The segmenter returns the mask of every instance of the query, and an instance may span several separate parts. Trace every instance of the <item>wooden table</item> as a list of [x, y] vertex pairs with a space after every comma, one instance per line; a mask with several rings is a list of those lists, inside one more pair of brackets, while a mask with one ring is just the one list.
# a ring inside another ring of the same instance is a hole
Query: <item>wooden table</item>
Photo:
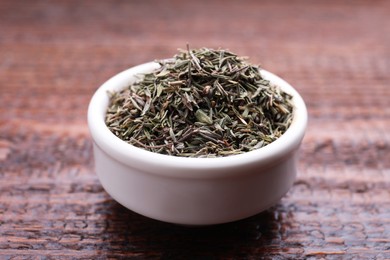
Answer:
[[[390, 3], [384, 0], [330, 1], [178, 1], [75, 1], [26, 1], [1, 0], [0, 8], [0, 259], [12, 257], [34, 259], [46, 256], [53, 258], [156, 258], [171, 259], [204, 258], [231, 259], [338, 258], [381, 259], [390, 258]], [[256, 216], [235, 223], [199, 228], [181, 227], [148, 219], [122, 207], [104, 191], [95, 174], [89, 134], [86, 123], [87, 106], [92, 95], [99, 85], [116, 73], [137, 64], [174, 55], [178, 48], [185, 48], [187, 42], [192, 47], [228, 48], [286, 79], [301, 93], [307, 104], [310, 116], [308, 130], [302, 145], [298, 177], [292, 189], [276, 206]]]

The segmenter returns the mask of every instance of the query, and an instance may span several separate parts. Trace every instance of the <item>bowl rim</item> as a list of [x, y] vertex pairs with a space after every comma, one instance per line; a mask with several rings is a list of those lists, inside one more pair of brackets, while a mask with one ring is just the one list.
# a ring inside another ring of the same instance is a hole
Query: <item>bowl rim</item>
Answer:
[[134, 146], [122, 140], [113, 134], [106, 125], [104, 120], [109, 101], [108, 91], [117, 91], [122, 89], [131, 84], [138, 79], [136, 75], [157, 69], [160, 65], [156, 62], [148, 62], [125, 70], [115, 75], [102, 84], [95, 92], [90, 101], [88, 108], [88, 125], [90, 133], [95, 144], [99, 148], [112, 158], [132, 168], [155, 174], [174, 177], [193, 178], [227, 176], [229, 171], [221, 171], [221, 169], [234, 168], [248, 166], [265, 167], [265, 166], [278, 163], [293, 152], [298, 149], [305, 133], [308, 118], [306, 106], [300, 94], [287, 82], [274, 74], [263, 69], [260, 70], [261, 75], [272, 83], [278, 85], [286, 92], [293, 96], [294, 112], [292, 123], [283, 135], [273, 142], [264, 147], [248, 152], [242, 154], [211, 158], [192, 157], [181, 157], [161, 154], [145, 150]]

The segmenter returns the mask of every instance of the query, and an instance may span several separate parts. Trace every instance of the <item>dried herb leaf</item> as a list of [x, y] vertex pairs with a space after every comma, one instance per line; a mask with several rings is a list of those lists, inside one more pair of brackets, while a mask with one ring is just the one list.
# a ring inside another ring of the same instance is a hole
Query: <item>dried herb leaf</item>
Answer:
[[118, 93], [110, 93], [110, 104], [106, 116], [106, 124], [113, 133], [123, 140], [135, 146], [154, 152], [171, 155], [190, 157], [208, 157], [227, 156], [250, 151], [263, 147], [279, 138], [288, 128], [291, 123], [293, 112], [292, 97], [262, 77], [259, 71], [259, 67], [249, 64], [246, 60], [227, 50], [215, 50], [206, 48], [196, 49], [186, 48], [170, 60], [159, 61], [160, 68], [151, 73], [145, 74], [141, 80]]

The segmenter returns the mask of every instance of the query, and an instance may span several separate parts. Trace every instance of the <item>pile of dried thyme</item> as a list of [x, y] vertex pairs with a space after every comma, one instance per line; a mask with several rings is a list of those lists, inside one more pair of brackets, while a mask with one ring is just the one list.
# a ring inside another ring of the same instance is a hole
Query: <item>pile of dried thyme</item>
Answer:
[[274, 141], [286, 131], [292, 120], [293, 108], [291, 96], [260, 76], [259, 67], [250, 64], [244, 59], [229, 51], [220, 49], [216, 50], [206, 48], [196, 49], [186, 48], [170, 60], [158, 61], [162, 67], [150, 73], [143, 75], [143, 79], [118, 93], [110, 93], [110, 103], [106, 117], [106, 123], [108, 127], [116, 136], [132, 145], [154, 152], [171, 155], [189, 157], [213, 157], [233, 155], [251, 151], [262, 147]]

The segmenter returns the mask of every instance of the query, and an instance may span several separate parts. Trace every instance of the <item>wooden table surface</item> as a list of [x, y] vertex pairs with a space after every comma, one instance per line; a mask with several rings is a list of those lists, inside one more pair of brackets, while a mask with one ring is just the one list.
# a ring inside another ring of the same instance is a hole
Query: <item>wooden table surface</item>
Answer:
[[[45, 257], [103, 259], [107, 258], [220, 259], [299, 259], [303, 258], [390, 259], [390, 1], [381, 0], [331, 1], [298, 0], [294, 1], [119, 1], [76, 1], [27, 1], [1, 0], [0, 8], [0, 259]], [[104, 191], [95, 173], [90, 137], [86, 122], [86, 112], [90, 98], [99, 85], [117, 72], [144, 62], [173, 56], [179, 48], [185, 48], [187, 43], [192, 47], [228, 48], [286, 79], [303, 95], [309, 111], [309, 126], [300, 151], [299, 174], [293, 188], [277, 205], [258, 215], [235, 223], [199, 228], [182, 227], [145, 218], [122, 207]]]

